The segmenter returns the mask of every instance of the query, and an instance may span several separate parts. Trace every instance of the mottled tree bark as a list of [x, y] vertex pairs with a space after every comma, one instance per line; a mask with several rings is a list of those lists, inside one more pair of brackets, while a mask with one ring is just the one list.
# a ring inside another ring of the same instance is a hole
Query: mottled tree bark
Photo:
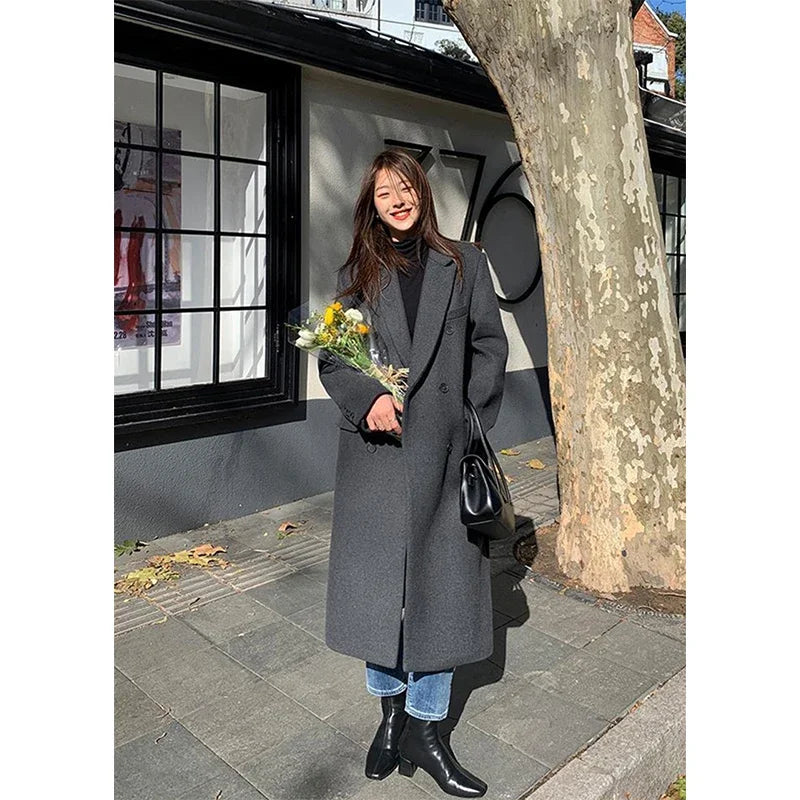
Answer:
[[598, 591], [625, 591], [634, 585], [685, 589], [685, 371], [641, 113], [632, 48], [631, 0], [445, 0], [444, 6], [482, 64], [506, 105], [536, 208], [543, 271], [548, 337], [548, 366], [557, 445], [561, 514], [557, 545], [558, 560], [565, 574]]

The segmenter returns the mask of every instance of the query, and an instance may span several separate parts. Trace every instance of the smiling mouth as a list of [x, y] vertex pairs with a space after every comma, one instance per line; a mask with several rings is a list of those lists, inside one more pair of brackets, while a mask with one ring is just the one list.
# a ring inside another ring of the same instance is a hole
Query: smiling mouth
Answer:
[[399, 212], [392, 212], [391, 215], [397, 219], [405, 219], [411, 214], [411, 209]]

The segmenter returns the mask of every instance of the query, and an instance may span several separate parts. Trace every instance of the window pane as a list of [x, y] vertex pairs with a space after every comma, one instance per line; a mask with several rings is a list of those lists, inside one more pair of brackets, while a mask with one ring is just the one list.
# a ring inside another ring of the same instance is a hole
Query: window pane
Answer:
[[[124, 202], [115, 194], [116, 208], [121, 207], [125, 209], [136, 207], [136, 215], [143, 215], [147, 227], [155, 227], [156, 157], [155, 153], [115, 146], [114, 161], [115, 192], [139, 193], [143, 202], [132, 201]], [[134, 214], [132, 209], [130, 214], [126, 214], [126, 218], [133, 218]], [[136, 133], [142, 133], [141, 128]]]
[[679, 253], [685, 253], [686, 251], [685, 237], [686, 229], [686, 218], [682, 217], [680, 220], [679, 248]]
[[213, 236], [207, 235], [165, 234], [163, 261], [164, 268], [163, 287], [163, 304], [165, 308], [177, 308], [208, 307], [213, 305]]
[[666, 196], [666, 212], [676, 214], [678, 213], [678, 186], [680, 179], [674, 176], [667, 175], [666, 178], [667, 183]]
[[655, 187], [656, 201], [660, 212], [663, 212], [663, 182], [664, 176], [660, 173], [654, 173], [653, 175]]
[[267, 242], [266, 238], [241, 237], [223, 237], [221, 244], [221, 305], [265, 305], [267, 296], [266, 282], [267, 278]]
[[170, 342], [165, 341], [162, 350], [162, 365], [161, 382], [162, 388], [168, 388], [213, 382], [213, 312], [189, 313], [171, 315], [179, 325], [178, 335], [172, 337]]
[[135, 127], [143, 126], [155, 127], [155, 71], [121, 64], [115, 63], [114, 117], [115, 121], [115, 142], [123, 142], [130, 143], [135, 140]]
[[221, 311], [220, 348], [220, 381], [226, 381], [265, 377], [266, 361], [265, 348], [266, 312], [262, 310], [249, 310], [245, 311]]
[[686, 180], [684, 177], [681, 181], [681, 193], [680, 214], [686, 216]]
[[677, 291], [677, 276], [676, 274], [677, 264], [675, 256], [667, 256], [667, 265], [670, 283], [669, 283], [672, 292]]
[[680, 295], [678, 298], [678, 304], [677, 308], [678, 316], [678, 327], [679, 331], [685, 333], [686, 329], [686, 299], [685, 295]]
[[213, 83], [189, 78], [173, 74], [165, 74], [163, 96], [163, 127], [179, 134], [178, 144], [169, 144], [165, 142], [165, 146], [205, 153], [214, 153], [214, 108]]
[[260, 160], [266, 160], [266, 95], [260, 92], [223, 85], [221, 89], [221, 155]]
[[[135, 232], [114, 231], [114, 310], [134, 313], [155, 308], [155, 235], [151, 233]], [[131, 217], [118, 206], [115, 210], [115, 225], [129, 225], [140, 227], [141, 216]]]
[[222, 230], [231, 233], [264, 233], [266, 229], [266, 167], [223, 161], [221, 165], [221, 202]]
[[679, 258], [679, 280], [678, 291], [682, 292], [686, 292], [686, 256], [682, 254]]
[[664, 221], [665, 226], [664, 231], [666, 253], [675, 253], [677, 244], [677, 216], [667, 215]]
[[164, 227], [173, 229], [214, 230], [214, 181], [213, 160], [166, 154], [163, 156], [162, 215]]
[[133, 314], [114, 317], [114, 380], [115, 394], [149, 390], [153, 389], [155, 319], [154, 315], [144, 315]]

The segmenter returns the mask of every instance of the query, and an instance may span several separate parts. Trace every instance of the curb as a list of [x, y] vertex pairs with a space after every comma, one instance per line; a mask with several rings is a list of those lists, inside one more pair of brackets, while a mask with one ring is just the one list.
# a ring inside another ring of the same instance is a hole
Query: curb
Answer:
[[525, 796], [523, 800], [659, 800], [671, 782], [686, 771], [685, 745], [686, 735], [685, 710], [685, 667], [643, 700], [640, 705], [531, 793]]

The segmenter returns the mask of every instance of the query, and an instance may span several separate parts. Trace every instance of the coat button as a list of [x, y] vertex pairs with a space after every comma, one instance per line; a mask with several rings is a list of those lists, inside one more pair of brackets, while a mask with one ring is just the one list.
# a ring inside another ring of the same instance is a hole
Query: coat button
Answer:
[[451, 453], [453, 445], [452, 442], [448, 442], [447, 447], [447, 451]]
[[371, 442], [370, 442], [368, 443], [367, 444], [367, 449], [370, 453], [375, 452], [377, 448], [375, 444]]
[[445, 327], [445, 330], [447, 334], [451, 334], [453, 333], [455, 329], [453, 324], [451, 323], [447, 323]]
[[443, 383], [440, 383], [438, 388], [442, 393], [446, 393], [448, 391], [448, 387], [446, 383], [442, 382]]

